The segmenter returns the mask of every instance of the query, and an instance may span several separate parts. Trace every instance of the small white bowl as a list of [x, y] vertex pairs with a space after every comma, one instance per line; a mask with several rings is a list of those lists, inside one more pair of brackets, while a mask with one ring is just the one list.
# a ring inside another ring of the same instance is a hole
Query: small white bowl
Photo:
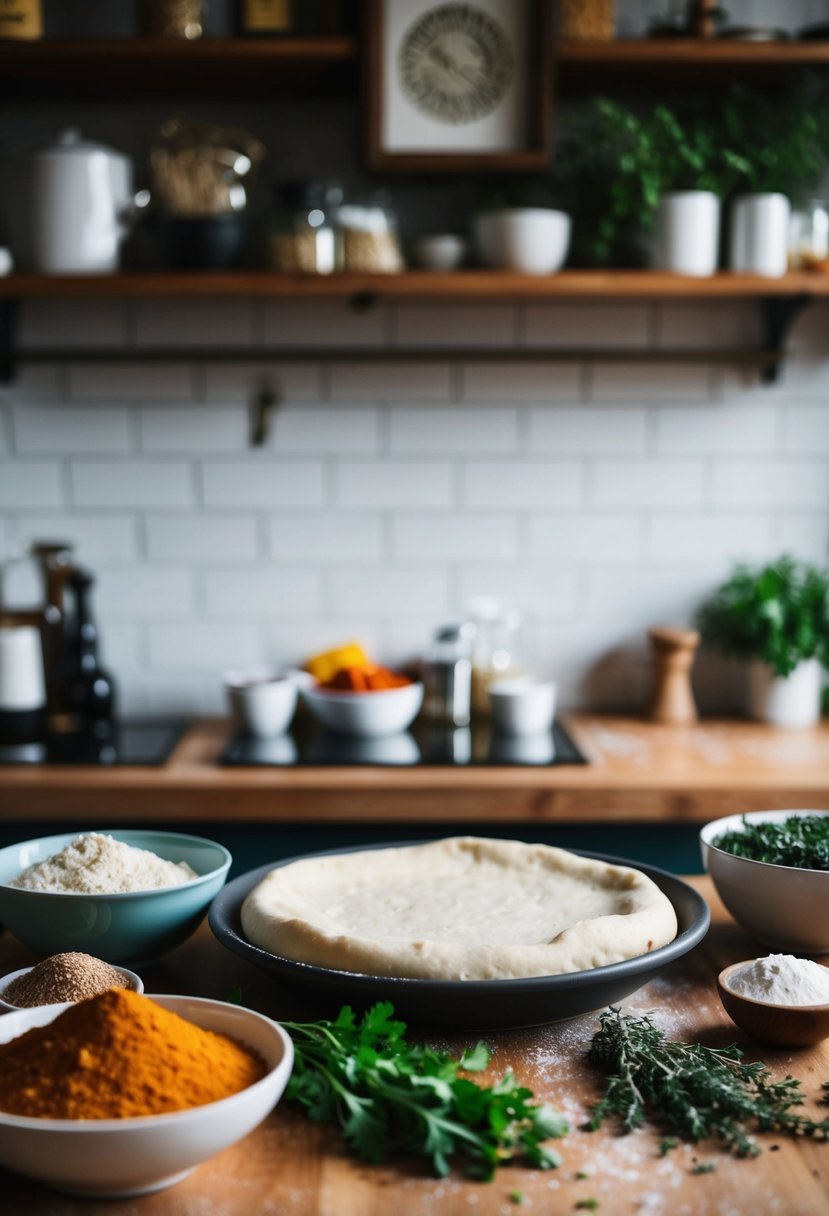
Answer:
[[502, 269], [537, 275], [546, 275], [560, 270], [564, 264], [569, 249], [571, 226], [570, 216], [553, 208], [512, 208], [482, 213], [475, 217], [474, 228], [477, 251], [484, 264], [496, 269]]
[[539, 736], [551, 729], [555, 715], [557, 687], [552, 681], [539, 682], [523, 678], [496, 681], [489, 685], [488, 691], [492, 721], [496, 730], [511, 736]]
[[[244, 1137], [266, 1118], [281, 1096], [291, 1073], [294, 1052], [291, 1040], [280, 1026], [260, 1014], [224, 1002], [190, 997], [153, 995], [152, 1000], [203, 1028], [232, 1037], [259, 1052], [269, 1070], [261, 1080], [229, 1098], [183, 1111], [132, 1118], [97, 1120], [43, 1119], [0, 1113], [0, 1164], [64, 1192], [101, 1199], [143, 1195], [163, 1189], [183, 1179], [195, 1166]], [[46, 1025], [71, 1005], [61, 1004], [14, 1012], [0, 1018], [0, 1043], [7, 1043], [33, 1027]]]
[[421, 237], [416, 243], [415, 248], [417, 263], [422, 269], [438, 272], [446, 272], [455, 270], [460, 266], [466, 253], [467, 243], [463, 237], [448, 233], [442, 233]]
[[[34, 969], [32, 965], [7, 974], [0, 979], [0, 1010], [6, 1011], [17, 1012], [24, 1008], [38, 1008], [43, 1006], [21, 1006], [10, 1003], [4, 997], [5, 991], [14, 980], [28, 974]], [[115, 968], [127, 979], [129, 988], [141, 995], [144, 991], [143, 981], [136, 973], [123, 967]]]
[[352, 692], [333, 690], [317, 687], [301, 689], [301, 695], [311, 712], [323, 726], [338, 733], [367, 738], [395, 735], [405, 731], [411, 724], [419, 711], [423, 700], [423, 683], [412, 683], [396, 688], [376, 691]]
[[741, 830], [743, 817], [750, 823], [767, 821], [780, 822], [792, 816], [829, 815], [825, 810], [793, 810], [748, 812], [745, 816], [732, 815], [709, 822], [700, 831], [700, 841], [703, 862], [723, 903], [737, 922], [763, 943], [780, 952], [811, 954], [829, 954], [829, 871], [810, 870], [767, 863], [736, 856], [713, 845], [712, 841], [726, 831]]
[[228, 671], [224, 672], [224, 684], [231, 711], [239, 729], [257, 738], [272, 738], [281, 735], [288, 729], [296, 709], [299, 683], [291, 673], [271, 668], [261, 667]]

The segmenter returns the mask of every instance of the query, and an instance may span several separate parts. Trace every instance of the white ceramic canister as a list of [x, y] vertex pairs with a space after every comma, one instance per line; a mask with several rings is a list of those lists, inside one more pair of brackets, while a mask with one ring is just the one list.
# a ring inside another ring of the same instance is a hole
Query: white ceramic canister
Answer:
[[33, 625], [4, 625], [0, 626], [0, 744], [28, 743], [37, 740], [42, 734], [46, 704], [45, 672], [40, 631]]
[[791, 207], [789, 199], [781, 193], [759, 193], [740, 196], [734, 200], [731, 210], [729, 242], [729, 267], [732, 271], [757, 274], [769, 277], [779, 277], [787, 272], [788, 266]]
[[666, 193], [660, 200], [657, 212], [654, 257], [654, 268], [691, 276], [704, 277], [715, 273], [718, 263], [720, 216], [721, 208], [718, 196], [709, 191], [679, 191]]
[[527, 207], [480, 213], [474, 220], [474, 236], [477, 253], [483, 263], [491, 268], [509, 270], [527, 274], [546, 275], [560, 270], [565, 261], [569, 247], [571, 231], [571, 219], [565, 212], [547, 208]]
[[34, 151], [24, 158], [20, 186], [20, 209], [16, 219], [15, 250], [29, 269], [46, 274], [87, 274], [110, 273], [118, 269], [120, 245], [138, 208], [143, 207], [150, 198], [147, 192], [133, 193], [131, 160], [105, 145], [83, 139], [79, 130], [71, 128], [63, 131], [53, 145]]

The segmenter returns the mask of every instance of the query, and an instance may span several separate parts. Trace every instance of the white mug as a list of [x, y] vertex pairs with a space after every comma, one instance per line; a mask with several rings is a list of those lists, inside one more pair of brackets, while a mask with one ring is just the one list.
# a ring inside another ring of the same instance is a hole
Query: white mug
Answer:
[[46, 703], [45, 677], [41, 639], [39, 631], [34, 625], [15, 625], [11, 626], [0, 626], [0, 711], [13, 712], [26, 712], [42, 709]]

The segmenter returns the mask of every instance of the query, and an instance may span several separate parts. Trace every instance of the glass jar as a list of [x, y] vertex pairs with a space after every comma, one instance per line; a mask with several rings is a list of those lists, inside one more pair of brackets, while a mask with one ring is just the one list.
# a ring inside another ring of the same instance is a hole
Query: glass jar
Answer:
[[164, 38], [179, 38], [190, 40], [201, 38], [203, 34], [203, 0], [142, 0], [141, 11], [141, 33], [149, 37]]
[[472, 601], [469, 605], [470, 618], [475, 628], [475, 635], [472, 653], [472, 669], [471, 676], [472, 710], [474, 714], [489, 714], [489, 707], [488, 687], [497, 680], [512, 678], [523, 673], [521, 650], [521, 638], [523, 623], [523, 616], [517, 609], [506, 608], [496, 598], [482, 597]]
[[286, 273], [330, 274], [341, 268], [342, 252], [339, 230], [334, 216], [342, 198], [342, 190], [333, 183], [326, 185], [318, 181], [283, 182], [276, 189], [276, 204], [271, 217], [268, 236], [269, 262], [273, 270]]
[[344, 202], [337, 210], [337, 220], [342, 236], [344, 270], [355, 273], [398, 273], [404, 270], [405, 266], [397, 231], [397, 218], [385, 193], [378, 192], [364, 198], [355, 197]]
[[474, 626], [469, 622], [441, 626], [434, 634], [432, 646], [426, 660], [424, 672], [425, 691], [423, 710], [424, 716], [430, 720], [454, 726], [467, 726], [471, 715], [471, 649], [475, 631]]
[[826, 201], [814, 199], [793, 211], [791, 216], [789, 234], [789, 266], [793, 269], [810, 269], [823, 264], [829, 257], [829, 206]]

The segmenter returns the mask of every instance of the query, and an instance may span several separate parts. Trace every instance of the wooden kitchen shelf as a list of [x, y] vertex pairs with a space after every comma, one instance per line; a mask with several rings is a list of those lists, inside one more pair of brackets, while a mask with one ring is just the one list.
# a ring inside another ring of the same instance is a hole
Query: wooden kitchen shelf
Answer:
[[[205, 38], [193, 41], [141, 38], [53, 39], [31, 42], [0, 42], [0, 96], [22, 99], [74, 96], [142, 97], [201, 92], [262, 96], [300, 88], [304, 94], [353, 89], [360, 57], [359, 40], [344, 36], [273, 39]], [[751, 43], [734, 39], [670, 39], [621, 39], [597, 42], [558, 42], [553, 49], [558, 66], [557, 85], [565, 91], [596, 90], [623, 82], [635, 89], [640, 81], [719, 78], [758, 73], [766, 78], [787, 69], [829, 67], [829, 41]]]
[[146, 271], [94, 276], [15, 274], [0, 279], [0, 298], [20, 300], [61, 297], [102, 297], [128, 299], [154, 296], [293, 297], [424, 299], [446, 298], [487, 300], [532, 298], [551, 299], [748, 299], [801, 296], [829, 296], [829, 273], [794, 272], [778, 278], [724, 272], [700, 279], [661, 271], [609, 270], [574, 270], [544, 277], [496, 271], [425, 272], [415, 270], [393, 275], [345, 274], [326, 276], [282, 274], [252, 270], [219, 272]]

